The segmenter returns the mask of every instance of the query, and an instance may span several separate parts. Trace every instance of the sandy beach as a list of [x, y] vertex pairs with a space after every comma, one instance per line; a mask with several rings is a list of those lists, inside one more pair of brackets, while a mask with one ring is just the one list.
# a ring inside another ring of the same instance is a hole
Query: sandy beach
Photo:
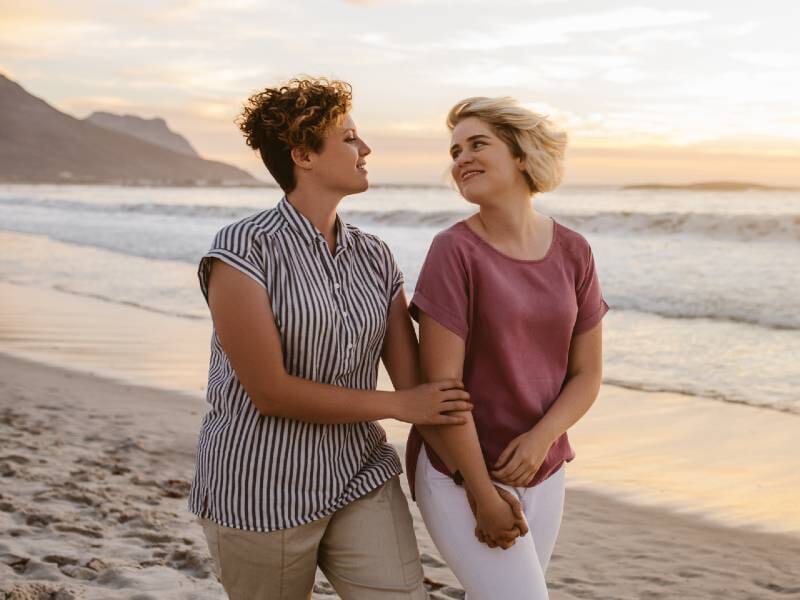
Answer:
[[[223, 598], [223, 592], [214, 577], [202, 534], [185, 507], [198, 425], [204, 409], [202, 400], [192, 395], [136, 386], [0, 354], [0, 561], [0, 591], [8, 598], [121, 598], [154, 599]], [[554, 600], [578, 598], [617, 599], [658, 598], [800, 598], [798, 571], [800, 535], [758, 532], [751, 528], [716, 525], [705, 518], [619, 500], [575, 485], [570, 478], [564, 522], [548, 578]], [[441, 562], [414, 509], [416, 527], [432, 598], [463, 598], [456, 580]], [[314, 597], [336, 597], [320, 574]]]

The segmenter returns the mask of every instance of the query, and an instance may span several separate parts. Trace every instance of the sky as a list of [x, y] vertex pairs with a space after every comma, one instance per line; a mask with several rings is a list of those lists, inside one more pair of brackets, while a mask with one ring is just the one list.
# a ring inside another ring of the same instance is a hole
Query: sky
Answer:
[[301, 73], [350, 81], [354, 89], [354, 116], [360, 134], [374, 150], [368, 161], [371, 181], [378, 183], [443, 183], [448, 166], [448, 132], [443, 121], [451, 105], [468, 96], [510, 96], [550, 118], [570, 135], [565, 184], [685, 183], [721, 180], [750, 181], [774, 185], [800, 185], [800, 48], [794, 0], [747, 2], [688, 0], [630, 2], [569, 0], [281, 0], [75, 1], [0, 0], [0, 71], [57, 108], [81, 119], [96, 110], [166, 119], [172, 129], [186, 136], [202, 156], [235, 164], [263, 179], [269, 178], [259, 158], [247, 148], [233, 121], [248, 95]]

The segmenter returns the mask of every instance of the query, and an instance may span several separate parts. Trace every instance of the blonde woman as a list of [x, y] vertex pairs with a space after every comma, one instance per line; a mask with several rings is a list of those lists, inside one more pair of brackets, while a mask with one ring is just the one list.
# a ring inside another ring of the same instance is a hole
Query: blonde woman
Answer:
[[[608, 309], [601, 292], [590, 247], [583, 237], [536, 210], [532, 197], [559, 186], [567, 135], [556, 130], [550, 121], [508, 98], [478, 98], [459, 101], [446, 118], [451, 134], [452, 175], [463, 198], [479, 208], [477, 213], [436, 235], [423, 266], [411, 304], [411, 313], [420, 323], [420, 348], [423, 371], [428, 379], [454, 378], [463, 380], [474, 406], [466, 424], [440, 427], [414, 426], [407, 447], [407, 466], [415, 497], [433, 540], [467, 592], [469, 600], [540, 600], [548, 597], [544, 575], [557, 538], [563, 510], [565, 463], [575, 458], [565, 432], [589, 410], [600, 388], [602, 368], [601, 320]], [[522, 505], [530, 532], [517, 526], [509, 504], [503, 500], [497, 488], [516, 494]]]

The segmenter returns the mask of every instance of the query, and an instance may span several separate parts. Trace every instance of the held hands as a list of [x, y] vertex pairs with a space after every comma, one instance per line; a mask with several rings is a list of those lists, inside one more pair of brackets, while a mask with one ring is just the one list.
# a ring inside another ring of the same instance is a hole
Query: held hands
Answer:
[[551, 440], [531, 430], [514, 438], [503, 451], [494, 466], [494, 470], [490, 474], [494, 480], [516, 487], [525, 486], [530, 482], [544, 461], [552, 444]]
[[497, 493], [487, 502], [479, 505], [471, 493], [465, 489], [470, 507], [476, 519], [475, 534], [479, 541], [487, 545], [491, 548], [499, 547], [503, 549], [507, 549], [513, 546], [517, 537], [526, 535], [529, 530], [520, 502], [515, 495], [500, 487], [493, 486]]
[[396, 419], [410, 423], [422, 425], [458, 425], [467, 423], [466, 417], [447, 414], [454, 411], [471, 411], [474, 405], [469, 401], [469, 393], [465, 391], [463, 383], [458, 380], [444, 380], [420, 385], [415, 388], [394, 392], [397, 399], [396, 414]]

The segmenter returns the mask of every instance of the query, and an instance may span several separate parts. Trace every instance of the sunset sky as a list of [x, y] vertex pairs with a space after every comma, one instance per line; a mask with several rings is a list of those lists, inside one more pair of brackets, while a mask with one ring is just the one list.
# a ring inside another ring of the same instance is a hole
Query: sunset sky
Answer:
[[301, 72], [344, 79], [354, 84], [355, 122], [373, 151], [369, 164], [372, 182], [442, 182], [447, 165], [448, 134], [442, 121], [449, 107], [464, 96], [509, 95], [551, 116], [571, 134], [566, 183], [676, 183], [723, 179], [800, 186], [800, 39], [793, 0], [736, 3], [728, 1], [606, 2], [543, 0], [395, 0], [337, 1], [207, 0], [115, 2], [109, 1], [54, 2], [0, 0], [0, 71], [61, 110], [81, 118], [96, 110], [164, 117], [173, 129], [185, 135], [203, 156], [233, 163], [264, 179], [268, 176], [258, 158], [248, 150], [233, 122], [244, 97]]

